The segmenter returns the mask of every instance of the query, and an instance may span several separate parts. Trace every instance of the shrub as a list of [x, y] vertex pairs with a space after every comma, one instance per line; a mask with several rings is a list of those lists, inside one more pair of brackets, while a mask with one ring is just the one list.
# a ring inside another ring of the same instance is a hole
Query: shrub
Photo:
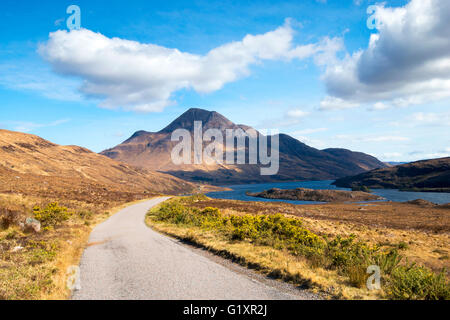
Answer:
[[30, 253], [30, 265], [36, 265], [41, 264], [45, 262], [52, 261], [56, 256], [58, 248], [58, 244], [56, 242], [38, 241], [30, 240], [27, 244], [27, 248]]
[[345, 238], [338, 236], [331, 241], [327, 242], [326, 254], [330, 257], [331, 261], [331, 267], [338, 269], [345, 273], [346, 273], [348, 268], [352, 266], [359, 265], [367, 266], [372, 257], [377, 253], [378, 249], [377, 247], [371, 247], [361, 242], [355, 242], [356, 236], [351, 234], [349, 237]]
[[418, 267], [414, 265], [402, 266], [394, 270], [389, 279], [387, 294], [391, 299], [406, 300], [446, 300], [450, 299], [450, 287], [448, 282], [446, 279], [445, 270], [438, 274], [436, 274], [429, 270], [423, 267]]
[[349, 282], [354, 286], [358, 288], [363, 288], [366, 284], [369, 275], [367, 273], [367, 269], [365, 266], [361, 265], [352, 265], [347, 268], [347, 273], [349, 278]]
[[220, 210], [217, 208], [207, 207], [201, 211], [201, 214], [207, 217], [219, 218], [221, 215]]
[[17, 224], [20, 217], [20, 213], [18, 212], [6, 209], [7, 210], [4, 210], [0, 216], [0, 228], [7, 229], [12, 225]]
[[398, 249], [404, 250], [409, 248], [409, 245], [405, 242], [403, 241], [398, 244]]
[[398, 252], [395, 248], [393, 250], [386, 252], [382, 252], [378, 254], [373, 256], [371, 260], [371, 264], [378, 265], [383, 274], [388, 275], [390, 275], [399, 265], [403, 258]]
[[77, 213], [80, 218], [84, 220], [84, 219], [87, 220], [91, 220], [93, 216], [93, 213], [90, 211], [80, 211]]
[[362, 185], [352, 185], [351, 187], [352, 191], [359, 191], [363, 192], [370, 193], [372, 192], [370, 188], [366, 186]]
[[37, 206], [33, 208], [34, 218], [41, 222], [42, 227], [46, 228], [58, 226], [59, 225], [70, 218], [71, 214], [66, 207], [59, 206], [57, 202], [49, 203], [45, 208], [41, 208]]

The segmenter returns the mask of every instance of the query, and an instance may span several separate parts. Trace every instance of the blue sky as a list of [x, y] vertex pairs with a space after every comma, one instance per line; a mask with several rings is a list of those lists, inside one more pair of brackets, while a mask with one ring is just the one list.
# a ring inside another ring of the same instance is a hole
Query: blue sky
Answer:
[[[447, 70], [450, 55], [449, 36], [439, 34], [449, 9], [442, 0], [430, 0], [429, 6], [413, 1], [387, 1], [377, 14], [383, 25], [379, 30], [367, 28], [367, 7], [377, 2], [360, 0], [262, 1], [44, 1], [20, 1], [1, 0], [0, 5], [0, 87], [1, 106], [0, 128], [33, 133], [59, 144], [77, 144], [98, 152], [122, 142], [137, 130], [158, 131], [191, 106], [218, 111], [234, 122], [247, 124], [261, 129], [275, 128], [317, 148], [342, 147], [372, 154], [386, 161], [406, 161], [450, 155], [449, 73], [439, 74], [432, 67], [439, 64], [441, 70]], [[81, 31], [51, 33], [66, 29], [66, 7], [76, 3], [81, 9]], [[421, 14], [429, 20], [430, 26], [419, 26], [423, 32], [410, 34]], [[102, 40], [110, 57], [107, 65], [96, 46]], [[439, 48], [434, 47], [433, 36], [444, 40]], [[372, 49], [368, 49], [370, 37], [378, 36]], [[420, 54], [415, 55], [418, 41], [423, 44]], [[115, 85], [121, 81], [133, 83], [124, 87]], [[140, 58], [144, 63], [141, 71], [136, 65]], [[148, 49], [147, 44], [154, 44], [156, 49]], [[415, 70], [418, 65], [430, 67]]]

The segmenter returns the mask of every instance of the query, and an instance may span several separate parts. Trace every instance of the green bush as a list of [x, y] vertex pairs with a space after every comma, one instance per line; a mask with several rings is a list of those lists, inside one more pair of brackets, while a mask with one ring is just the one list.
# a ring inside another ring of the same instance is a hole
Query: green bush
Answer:
[[403, 258], [398, 252], [396, 249], [394, 249], [387, 252], [382, 252], [372, 257], [370, 264], [379, 266], [382, 273], [386, 275], [390, 275], [399, 265]]
[[372, 192], [370, 188], [366, 186], [362, 185], [352, 185], [352, 188], [351, 186], [352, 191], [359, 191], [363, 192], [370, 193]]
[[389, 278], [387, 294], [391, 299], [406, 300], [446, 300], [450, 299], [450, 286], [446, 278], [445, 270], [438, 274], [436, 274], [423, 267], [418, 267], [414, 265], [402, 266], [395, 269]]
[[68, 210], [66, 207], [59, 206], [57, 202], [49, 203], [45, 208], [41, 208], [37, 206], [33, 208], [33, 213], [36, 220], [40, 221], [43, 228], [55, 227], [68, 220], [72, 214]]
[[207, 217], [219, 218], [221, 215], [220, 210], [217, 208], [207, 207], [201, 211], [201, 214]]
[[41, 264], [45, 262], [54, 260], [56, 256], [59, 247], [57, 242], [40, 241], [29, 240], [26, 247], [30, 254], [30, 264], [33, 265]]

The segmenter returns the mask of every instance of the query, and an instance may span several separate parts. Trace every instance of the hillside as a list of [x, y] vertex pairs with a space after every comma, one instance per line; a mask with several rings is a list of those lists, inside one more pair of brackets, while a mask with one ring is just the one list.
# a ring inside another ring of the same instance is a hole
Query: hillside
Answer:
[[[171, 162], [171, 150], [178, 142], [171, 142], [171, 133], [176, 129], [182, 128], [193, 132], [194, 121], [202, 121], [204, 130], [215, 128], [223, 132], [227, 129], [234, 129], [239, 128], [246, 129], [251, 128], [245, 125], [237, 125], [218, 113], [200, 109], [190, 109], [162, 130], [157, 132], [138, 131], [121, 144], [113, 148], [106, 150], [101, 153], [113, 159], [143, 168], [165, 172], [181, 178], [193, 181], [204, 181], [214, 184], [229, 184], [305, 180], [321, 180], [334, 179], [367, 171], [372, 169], [385, 167], [385, 165], [372, 156], [343, 149], [333, 149], [319, 150], [311, 147], [285, 134], [279, 134], [280, 148], [280, 169], [278, 175], [268, 176], [260, 176], [260, 165], [238, 165], [220, 164], [176, 165]], [[248, 160], [248, 149], [246, 156]]]
[[363, 186], [367, 186], [371, 188], [404, 189], [417, 189], [425, 191], [450, 191], [450, 157], [437, 159], [420, 161], [396, 166], [392, 167], [375, 170], [354, 176], [346, 177], [338, 180], [334, 183], [340, 187]]
[[74, 199], [94, 201], [105, 201], [109, 198], [115, 198], [133, 199], [137, 195], [160, 193], [176, 194], [193, 191], [197, 186], [165, 174], [135, 168], [77, 146], [60, 146], [34, 135], [4, 130], [0, 130], [0, 175], [2, 183], [0, 185], [0, 193], [19, 193], [38, 196], [53, 196], [65, 199]]
[[304, 201], [327, 202], [355, 202], [366, 201], [383, 200], [383, 198], [369, 193], [358, 191], [327, 190], [316, 190], [303, 188], [289, 189], [282, 189], [275, 188], [256, 193], [247, 193], [248, 196], [270, 199], [276, 199], [293, 200]]

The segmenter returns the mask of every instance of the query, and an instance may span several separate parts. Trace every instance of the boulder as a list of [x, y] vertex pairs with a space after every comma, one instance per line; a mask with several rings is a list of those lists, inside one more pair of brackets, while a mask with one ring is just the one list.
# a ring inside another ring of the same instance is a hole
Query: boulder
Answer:
[[37, 233], [40, 232], [41, 228], [41, 223], [37, 220], [33, 218], [27, 218], [25, 224], [25, 230], [28, 231], [32, 231]]

